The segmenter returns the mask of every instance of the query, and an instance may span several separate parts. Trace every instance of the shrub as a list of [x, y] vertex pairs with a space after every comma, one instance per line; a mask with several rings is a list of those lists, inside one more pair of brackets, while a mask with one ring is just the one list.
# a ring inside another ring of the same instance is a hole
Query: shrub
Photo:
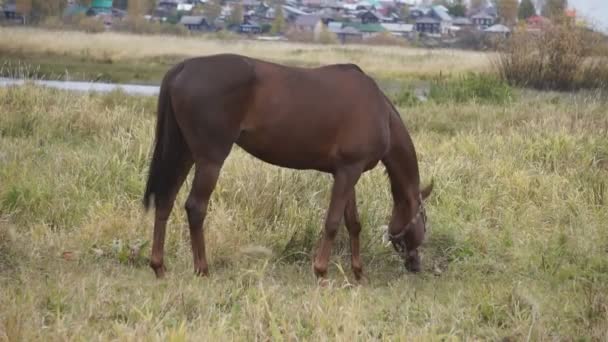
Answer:
[[314, 41], [314, 36], [313, 32], [305, 31], [298, 30], [294, 28], [289, 28], [285, 34], [285, 36], [289, 41], [310, 43]]
[[40, 24], [40, 26], [46, 29], [53, 30], [61, 30], [65, 28], [64, 22], [58, 17], [56, 16], [52, 16], [50, 17], [46, 17]]
[[584, 88], [608, 88], [608, 55], [605, 49], [600, 49], [603, 45], [598, 36], [587, 30], [563, 23], [548, 27], [540, 32], [530, 32], [523, 30], [515, 31], [511, 38], [505, 43], [495, 61], [495, 65], [502, 79], [513, 85], [531, 87], [541, 89], [566, 90], [572, 90]]
[[84, 17], [78, 24], [78, 28], [86, 32], [93, 33], [98, 33], [103, 32], [105, 31], [105, 27], [104, 23], [100, 20], [92, 17]]
[[395, 36], [388, 32], [381, 32], [381, 33], [363, 40], [363, 44], [376, 45], [392, 45], [403, 46], [407, 45], [405, 39]]
[[141, 34], [156, 34], [160, 33], [160, 23], [147, 21], [145, 18], [135, 17], [128, 17], [121, 20], [113, 23], [113, 30], [118, 31], [134, 33]]
[[319, 33], [315, 40], [317, 43], [324, 44], [336, 44], [338, 43], [338, 39], [336, 34], [330, 31], [327, 27], [328, 26], [323, 25], [323, 27]]

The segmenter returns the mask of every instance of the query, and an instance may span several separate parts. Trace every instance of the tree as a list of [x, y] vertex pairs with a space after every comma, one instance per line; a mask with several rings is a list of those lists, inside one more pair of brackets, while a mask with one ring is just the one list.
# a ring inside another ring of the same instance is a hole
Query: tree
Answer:
[[407, 4], [403, 4], [400, 11], [400, 17], [406, 22], [408, 22], [410, 14], [410, 8]]
[[568, 4], [567, 0], [546, 0], [544, 5], [542, 8], [542, 15], [546, 17], [553, 18], [559, 17], [563, 16]]
[[228, 19], [228, 23], [234, 25], [238, 25], [242, 24], [243, 18], [243, 7], [242, 3], [237, 3], [233, 8], [230, 16]]
[[125, 10], [128, 8], [128, 0], [114, 0], [113, 2], [113, 6], [120, 9]]
[[498, 13], [502, 23], [506, 25], [515, 25], [517, 20], [518, 10], [518, 0], [498, 0]]
[[21, 14], [25, 16], [29, 16], [32, 10], [32, 0], [17, 0], [16, 3], [16, 11]]
[[484, 0], [471, 0], [470, 3], [470, 8], [472, 13], [475, 13], [481, 11], [486, 5], [486, 1]]
[[31, 21], [37, 22], [46, 17], [53, 16], [60, 17], [67, 4], [67, 0], [18, 0], [15, 2], [17, 11], [26, 17]]
[[285, 30], [286, 26], [282, 6], [279, 2], [275, 8], [275, 17], [272, 24], [271, 33], [276, 35], [281, 33]]
[[216, 21], [219, 17], [221, 13], [221, 5], [219, 0], [211, 0], [207, 1], [203, 6], [203, 12], [210, 25], [214, 26]]
[[134, 18], [137, 17], [144, 15], [145, 11], [144, 6], [144, 0], [129, 0], [128, 3], [127, 11], [129, 16]]
[[519, 7], [518, 14], [518, 18], [522, 20], [524, 20], [536, 15], [536, 9], [532, 1], [533, 0], [522, 0]]
[[462, 17], [466, 16], [466, 7], [462, 0], [457, 0], [452, 3], [453, 4], [447, 6], [449, 14], [454, 17]]

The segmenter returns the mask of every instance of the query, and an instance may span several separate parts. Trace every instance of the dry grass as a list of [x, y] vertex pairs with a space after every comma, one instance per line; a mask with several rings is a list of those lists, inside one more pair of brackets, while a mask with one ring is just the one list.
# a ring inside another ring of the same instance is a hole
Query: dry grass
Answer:
[[129, 97], [121, 94], [80, 95], [28, 86], [0, 91], [0, 248], [0, 340], [437, 340], [448, 338], [471, 340], [574, 340], [605, 340], [608, 336], [608, 232], [608, 120], [605, 97], [595, 94], [521, 94], [518, 101], [507, 105], [446, 102], [442, 104], [426, 103], [402, 111], [419, 153], [423, 180], [436, 179], [436, 187], [429, 204], [430, 233], [423, 248], [425, 273], [408, 275], [392, 250], [381, 243], [379, 226], [386, 224], [391, 209], [388, 182], [380, 167], [365, 175], [357, 186], [363, 227], [363, 257], [370, 284], [352, 287], [346, 235], [342, 229], [333, 254], [329, 289], [315, 286], [309, 258], [318, 238], [329, 193], [330, 178], [318, 173], [280, 169], [255, 160], [235, 147], [224, 168], [212, 200], [206, 230], [212, 276], [206, 280], [193, 277], [186, 220], [182, 208], [190, 181], [181, 191], [167, 236], [168, 279], [156, 281], [146, 263], [151, 235], [151, 215], [143, 215], [140, 206], [154, 124], [154, 98]]
[[139, 59], [161, 59], [165, 57], [183, 56], [187, 57], [221, 53], [236, 53], [293, 64], [313, 66], [334, 63], [357, 63], [367, 71], [379, 75], [409, 75], [448, 74], [469, 71], [484, 71], [490, 68], [489, 54], [485, 53], [451, 50], [429, 50], [399, 47], [375, 47], [351, 45], [318, 45], [277, 42], [263, 42], [246, 40], [234, 41], [208, 40], [203, 37], [146, 36], [118, 33], [89, 34], [80, 32], [57, 32], [34, 29], [10, 28], [0, 27], [0, 52], [13, 53], [18, 52], [23, 55], [30, 53], [75, 56], [93, 60], [120, 62], [124, 60], [135, 61]]

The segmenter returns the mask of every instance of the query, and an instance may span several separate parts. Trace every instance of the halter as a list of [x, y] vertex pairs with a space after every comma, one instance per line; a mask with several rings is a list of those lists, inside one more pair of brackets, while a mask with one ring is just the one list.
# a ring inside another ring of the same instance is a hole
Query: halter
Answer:
[[421, 195], [419, 195], [419, 205], [416, 214], [404, 227], [402, 231], [395, 235], [392, 235], [389, 231], [389, 239], [396, 251], [400, 254], [404, 255], [406, 252], [406, 247], [405, 242], [403, 238], [410, 227], [416, 224], [419, 218], [423, 219], [425, 233], [426, 231], [426, 224], [427, 218]]

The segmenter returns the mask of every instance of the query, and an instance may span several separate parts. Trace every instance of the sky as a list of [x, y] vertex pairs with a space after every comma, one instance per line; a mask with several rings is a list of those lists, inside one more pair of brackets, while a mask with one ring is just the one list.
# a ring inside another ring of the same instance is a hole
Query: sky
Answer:
[[604, 31], [604, 32], [608, 32], [608, 0], [569, 0], [568, 2], [570, 7], [577, 9], [577, 14], [586, 18], [587, 18], [590, 23], [598, 25], [598, 28]]

